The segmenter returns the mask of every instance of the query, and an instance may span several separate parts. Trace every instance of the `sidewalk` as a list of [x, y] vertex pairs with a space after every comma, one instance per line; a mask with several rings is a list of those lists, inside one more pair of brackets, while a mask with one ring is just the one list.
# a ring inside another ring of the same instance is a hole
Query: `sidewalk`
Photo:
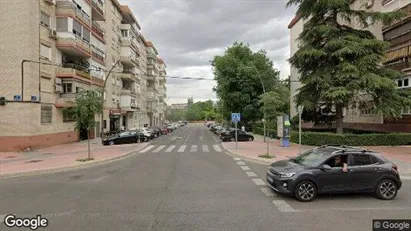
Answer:
[[141, 149], [149, 143], [135, 144], [129, 144], [109, 146], [103, 146], [100, 139], [93, 139], [90, 146], [91, 152], [91, 156], [95, 160], [82, 162], [76, 160], [87, 158], [88, 152], [88, 148], [87, 141], [83, 141], [69, 144], [60, 145], [28, 152], [0, 152], [0, 178], [21, 175], [28, 175], [28, 174], [62, 170], [105, 163], [115, 159], [119, 159]]
[[[263, 140], [263, 136], [258, 135], [254, 135], [255, 139], [253, 142], [238, 142], [238, 146], [237, 150], [235, 142], [223, 142], [222, 145], [229, 153], [240, 156], [247, 160], [265, 164], [270, 164], [273, 162], [286, 159], [299, 155], [300, 150], [300, 146], [294, 143], [290, 143], [290, 147], [281, 147], [281, 144], [279, 140], [271, 140], [269, 145], [270, 155], [275, 156], [275, 158], [269, 159], [259, 157], [259, 155], [267, 154], [267, 144]], [[411, 175], [411, 146], [364, 146], [362, 148], [382, 153], [386, 158], [398, 165], [400, 173], [404, 174]], [[302, 145], [301, 149], [302, 153], [315, 147]]]

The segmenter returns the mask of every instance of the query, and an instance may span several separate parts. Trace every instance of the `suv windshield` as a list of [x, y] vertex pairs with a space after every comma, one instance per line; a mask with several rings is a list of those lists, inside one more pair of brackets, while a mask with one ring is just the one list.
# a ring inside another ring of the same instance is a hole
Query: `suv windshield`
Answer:
[[319, 165], [325, 160], [330, 157], [330, 152], [325, 152], [318, 149], [314, 149], [309, 151], [308, 151], [300, 155], [295, 158], [291, 159], [293, 162], [306, 166], [311, 166], [315, 167]]

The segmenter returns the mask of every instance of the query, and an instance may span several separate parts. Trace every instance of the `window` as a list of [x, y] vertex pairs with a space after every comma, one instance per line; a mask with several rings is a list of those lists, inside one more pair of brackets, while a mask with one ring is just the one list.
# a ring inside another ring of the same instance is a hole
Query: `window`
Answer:
[[63, 92], [66, 93], [73, 93], [72, 90], [72, 83], [63, 83]]
[[404, 87], [408, 87], [409, 85], [409, 79], [407, 78], [403, 80], [403, 85]]
[[41, 106], [41, 122], [42, 124], [51, 123], [52, 121], [52, 106]]
[[76, 93], [81, 93], [79, 92], [83, 90], [84, 89], [80, 87], [76, 87]]
[[73, 20], [73, 33], [78, 36], [81, 37], [82, 33], [82, 27], [80, 23], [75, 20]]
[[115, 97], [112, 98], [113, 103], [117, 102], [116, 101]]
[[406, 107], [402, 109], [402, 114], [406, 114], [407, 115], [411, 114], [411, 107]]
[[56, 19], [56, 30], [59, 32], [68, 32], [68, 18], [60, 18], [60, 17]]
[[84, 40], [88, 43], [90, 43], [90, 31], [86, 30], [88, 29], [83, 28], [83, 40]]
[[40, 23], [41, 25], [46, 27], [49, 28], [50, 28], [50, 18], [49, 16], [42, 12], [41, 11]]
[[372, 163], [370, 156], [367, 154], [354, 154], [351, 166], [358, 166], [371, 165]]
[[399, 80], [397, 81], [398, 87], [402, 87], [403, 85], [403, 81], [401, 80]]
[[318, 149], [315, 149], [308, 151], [293, 159], [291, 160], [294, 162], [302, 165], [309, 166], [317, 166], [327, 159], [330, 155], [330, 153], [329, 151], [325, 151]]
[[76, 121], [76, 120], [75, 116], [71, 115], [72, 114], [65, 112], [67, 111], [63, 111], [63, 122], [71, 122]]
[[124, 37], [128, 37], [128, 30], [121, 30], [121, 36]]
[[44, 58], [48, 60], [51, 60], [51, 48], [43, 44], [41, 44], [40, 51], [40, 55], [43, 59]]

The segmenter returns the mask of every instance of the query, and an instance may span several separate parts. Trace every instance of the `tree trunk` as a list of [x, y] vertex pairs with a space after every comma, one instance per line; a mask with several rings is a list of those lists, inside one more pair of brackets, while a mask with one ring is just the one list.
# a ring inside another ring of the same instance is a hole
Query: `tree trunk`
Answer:
[[336, 130], [337, 134], [343, 134], [343, 106], [337, 105], [336, 108]]
[[88, 158], [89, 160], [91, 156], [90, 143], [90, 130], [89, 128], [87, 132], [88, 146]]

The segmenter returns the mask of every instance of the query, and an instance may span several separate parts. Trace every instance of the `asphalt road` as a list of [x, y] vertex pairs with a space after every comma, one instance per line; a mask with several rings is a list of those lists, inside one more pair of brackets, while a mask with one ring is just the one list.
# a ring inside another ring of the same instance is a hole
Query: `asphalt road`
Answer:
[[[409, 181], [404, 181], [404, 186], [395, 201], [381, 201], [367, 195], [333, 196], [321, 197], [310, 203], [300, 203], [291, 198], [276, 195], [264, 185], [266, 166], [238, 160], [224, 153], [219, 141], [201, 125], [191, 125], [155, 140], [138, 154], [114, 163], [69, 172], [4, 180], [0, 180], [0, 219], [7, 214], [13, 213], [20, 217], [32, 217], [39, 214], [49, 219], [49, 227], [37, 230], [111, 230], [257, 230], [372, 230], [372, 218], [411, 218], [411, 187]], [[0, 220], [0, 230], [9, 230], [4, 224]]]

